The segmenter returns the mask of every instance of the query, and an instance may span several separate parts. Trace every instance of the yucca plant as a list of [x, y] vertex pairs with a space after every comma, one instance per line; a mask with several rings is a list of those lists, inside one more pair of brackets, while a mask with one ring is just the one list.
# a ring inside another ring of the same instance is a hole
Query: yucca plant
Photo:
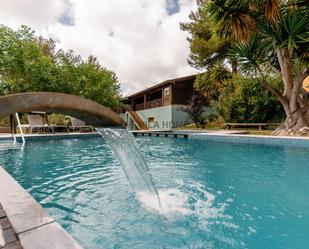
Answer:
[[[204, 9], [215, 28], [216, 35], [222, 39], [231, 41], [230, 58], [234, 58], [243, 74], [250, 74], [259, 79], [262, 86], [276, 96], [283, 106], [287, 117], [284, 125], [277, 129], [276, 134], [282, 134], [309, 133], [309, 100], [308, 96], [302, 94], [302, 83], [309, 73], [309, 0], [295, 1], [269, 0], [260, 0], [256, 1], [250, 0], [199, 0], [199, 4], [203, 3]], [[278, 75], [282, 80], [284, 84], [284, 90], [276, 88], [267, 81], [268, 74]]]

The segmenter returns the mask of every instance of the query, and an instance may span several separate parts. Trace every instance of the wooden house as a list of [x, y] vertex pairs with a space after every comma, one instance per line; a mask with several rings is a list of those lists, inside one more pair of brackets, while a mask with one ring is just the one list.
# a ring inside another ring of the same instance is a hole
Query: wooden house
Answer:
[[128, 108], [126, 113], [123, 116], [130, 129], [161, 129], [168, 130], [173, 128], [180, 127], [192, 122], [185, 111], [180, 110], [187, 105], [194, 93], [193, 85], [196, 77], [196, 75], [189, 76], [167, 80], [146, 89], [138, 92], [127, 97]]

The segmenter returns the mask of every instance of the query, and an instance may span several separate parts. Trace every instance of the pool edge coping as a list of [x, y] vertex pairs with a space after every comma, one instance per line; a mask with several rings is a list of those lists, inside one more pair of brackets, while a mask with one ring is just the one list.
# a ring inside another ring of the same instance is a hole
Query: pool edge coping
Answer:
[[266, 145], [281, 146], [285, 146], [297, 148], [302, 148], [309, 149], [309, 137], [284, 136], [280, 136], [258, 135], [236, 134], [231, 134], [209, 133], [193, 133], [189, 134], [188, 138], [194, 140], [205, 140], [215, 142], [228, 143], [247, 144]]
[[60, 224], [52, 217], [45, 210], [2, 166], [0, 166], [0, 203], [8, 219], [11, 224], [20, 243], [23, 249], [83, 249], [69, 233], [62, 228]]
[[133, 135], [140, 136], [158, 137], [162, 137], [187, 138], [191, 140], [202, 140], [221, 143], [237, 144], [260, 145], [280, 146], [284, 146], [298, 148], [302, 148], [309, 149], [309, 137], [301, 136], [282, 136], [260, 135], [244, 134], [238, 133], [210, 132], [196, 132], [198, 131], [190, 132], [192, 131], [186, 132], [172, 131], [166, 132], [156, 131], [158, 132], [152, 131], [130, 131]]
[[[226, 143], [249, 144], [254, 144], [280, 146], [286, 146], [298, 148], [309, 148], [309, 137], [293, 136], [279, 136], [261, 135], [241, 134], [235, 133], [205, 132], [187, 132], [183, 133], [176, 131], [171, 131], [168, 133], [170, 137], [171, 136], [181, 137], [181, 133], [185, 137], [189, 139], [202, 140], [206, 140], [215, 142]], [[43, 134], [27, 135], [27, 140], [30, 141], [50, 139], [51, 140], [64, 139], [87, 138], [97, 137], [101, 137], [97, 131], [93, 133], [71, 133], [49, 134]], [[0, 136], [0, 141], [8, 140], [12, 141], [12, 137], [8, 135], [6, 136]], [[152, 131], [141, 131], [142, 133], [149, 134], [156, 134], [156, 132]], [[132, 134], [141, 132], [135, 131], [128, 131]], [[161, 131], [157, 134], [164, 134]], [[20, 137], [17, 139], [20, 140]]]
[[[30, 141], [42, 139], [68, 139], [79, 138], [83, 138], [100, 137], [100, 135], [98, 132], [95, 132], [91, 133], [66, 133], [46, 134], [26, 134], [25, 136], [26, 140]], [[2, 135], [0, 133], [0, 141], [5, 141], [10, 140], [8, 141], [13, 141], [13, 139], [12, 135], [8, 134]], [[20, 142], [21, 142], [22, 139], [19, 133], [16, 136], [17, 141]]]

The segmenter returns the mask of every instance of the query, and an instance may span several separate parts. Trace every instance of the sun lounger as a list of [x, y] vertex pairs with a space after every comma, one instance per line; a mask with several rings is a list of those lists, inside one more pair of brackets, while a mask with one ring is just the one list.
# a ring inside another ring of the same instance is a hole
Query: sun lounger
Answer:
[[57, 125], [53, 124], [49, 126], [53, 129], [52, 130], [53, 133], [58, 132], [69, 132], [69, 130], [68, 126], [64, 125]]
[[37, 131], [39, 131], [39, 133], [47, 132], [50, 133], [50, 132], [54, 134], [56, 131], [60, 131], [69, 132], [68, 126], [64, 125], [53, 125], [55, 124], [50, 125], [44, 124], [44, 122], [42, 116], [38, 114], [28, 114], [27, 117], [29, 125], [25, 125], [26, 130], [28, 130], [32, 133], [34, 133]]
[[71, 117], [70, 116], [71, 126], [69, 128], [70, 131], [75, 132], [77, 131], [82, 132], [86, 132], [88, 131], [93, 132], [93, 127], [85, 124], [85, 122], [81, 120]]
[[37, 114], [28, 114], [27, 116], [28, 124], [28, 128], [30, 132], [30, 133], [34, 133], [37, 131], [39, 131], [39, 133], [46, 132], [53, 132], [53, 129], [49, 126], [45, 124], [44, 123], [42, 116]]

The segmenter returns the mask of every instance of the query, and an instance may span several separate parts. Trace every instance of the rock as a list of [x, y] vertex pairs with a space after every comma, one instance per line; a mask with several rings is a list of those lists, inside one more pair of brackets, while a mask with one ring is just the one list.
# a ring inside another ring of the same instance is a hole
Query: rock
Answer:
[[306, 127], [302, 127], [299, 131], [303, 133], [309, 133], [309, 127], [308, 126]]
[[295, 128], [287, 128], [286, 125], [282, 125], [272, 132], [272, 135], [277, 136], [309, 136], [309, 127], [303, 127], [299, 129]]

